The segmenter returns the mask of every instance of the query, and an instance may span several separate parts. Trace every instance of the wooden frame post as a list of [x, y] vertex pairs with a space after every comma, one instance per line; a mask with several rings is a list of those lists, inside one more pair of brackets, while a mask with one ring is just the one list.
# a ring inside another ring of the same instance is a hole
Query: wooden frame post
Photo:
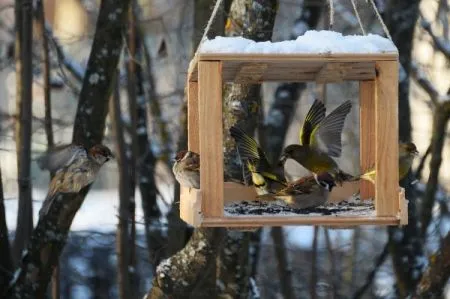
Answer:
[[218, 61], [199, 61], [198, 66], [198, 104], [199, 120], [198, 124], [199, 148], [199, 152], [201, 157], [200, 170], [201, 175], [200, 179], [201, 193], [201, 210], [204, 217], [223, 217], [224, 201], [223, 158], [223, 131], [222, 108], [222, 62]]
[[187, 82], [188, 89], [187, 94], [187, 99], [188, 111], [187, 115], [188, 119], [187, 123], [188, 127], [188, 147], [189, 151], [192, 151], [198, 154], [200, 149], [199, 140], [199, 116], [198, 93], [198, 82]]
[[[376, 89], [374, 80], [359, 81], [359, 92], [360, 114], [360, 173], [363, 174], [369, 169], [375, 167], [375, 97]], [[360, 195], [362, 199], [375, 198], [375, 191], [374, 186], [371, 182], [364, 180], [360, 180]]]
[[399, 188], [398, 184], [399, 180], [398, 159], [398, 63], [396, 59], [395, 61], [376, 61], [376, 68], [377, 72], [376, 83], [375, 108], [375, 168], [376, 172], [375, 185], [375, 207], [377, 216], [390, 216], [397, 215], [399, 208]]

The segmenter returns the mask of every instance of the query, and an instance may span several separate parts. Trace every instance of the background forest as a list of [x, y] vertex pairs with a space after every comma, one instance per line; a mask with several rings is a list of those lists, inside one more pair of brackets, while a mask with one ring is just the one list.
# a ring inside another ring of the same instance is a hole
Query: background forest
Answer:
[[[179, 187], [171, 171], [174, 154], [187, 146], [185, 83], [188, 65], [199, 43], [215, 2], [211, 0], [0, 0], [0, 298], [228, 298], [420, 298], [450, 298], [450, 146], [448, 124], [450, 117], [450, 1], [443, 0], [223, 0], [208, 35], [242, 36], [259, 41], [277, 41], [293, 39], [309, 30], [331, 29], [346, 34], [385, 34], [375, 9], [379, 12], [400, 54], [399, 103], [399, 134], [401, 141], [414, 141], [421, 153], [410, 173], [420, 181], [412, 185], [405, 183], [409, 207], [409, 225], [402, 227], [357, 227], [353, 229], [334, 229], [323, 227], [273, 227], [250, 232], [221, 229], [191, 229], [179, 217]], [[329, 112], [348, 98], [355, 105], [346, 122], [343, 137], [343, 156], [337, 161], [345, 171], [355, 174], [359, 172], [359, 132], [358, 85], [355, 81], [339, 84], [291, 83], [252, 85], [228, 85], [224, 91], [225, 162], [233, 160], [228, 128], [236, 122], [255, 134], [271, 160], [279, 158], [283, 145], [296, 142], [299, 126], [314, 99], [323, 99]], [[47, 192], [50, 175], [37, 167], [36, 158], [52, 146], [72, 142], [90, 145], [101, 142], [112, 148], [117, 158], [103, 167], [95, 183], [77, 195], [64, 195], [65, 208], [58, 207], [38, 222], [40, 208]], [[293, 164], [288, 166], [293, 177], [304, 174]], [[229, 172], [236, 171], [236, 166], [229, 162]]]

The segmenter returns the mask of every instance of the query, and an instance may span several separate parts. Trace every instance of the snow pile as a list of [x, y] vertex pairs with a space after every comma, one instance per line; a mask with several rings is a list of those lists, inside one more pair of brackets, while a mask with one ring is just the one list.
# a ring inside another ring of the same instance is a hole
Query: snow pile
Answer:
[[202, 43], [199, 50], [200, 53], [227, 53], [258, 54], [313, 54], [350, 53], [398, 53], [398, 50], [391, 40], [378, 35], [370, 34], [366, 36], [356, 35], [350, 35], [344, 36], [340, 33], [332, 31], [319, 31], [311, 30], [300, 36], [295, 40], [276, 42], [264, 41], [266, 42], [258, 42], [240, 37], [223, 37], [219, 36], [211, 40], [207, 40]]

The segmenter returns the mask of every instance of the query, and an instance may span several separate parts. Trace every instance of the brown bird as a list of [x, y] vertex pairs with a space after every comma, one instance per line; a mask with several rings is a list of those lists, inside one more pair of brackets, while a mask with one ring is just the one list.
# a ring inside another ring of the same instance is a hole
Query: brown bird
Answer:
[[328, 199], [328, 195], [336, 185], [334, 179], [330, 174], [325, 172], [317, 175], [317, 178], [313, 176], [306, 176], [292, 182], [288, 183], [287, 187], [279, 191], [274, 197], [282, 200], [289, 206], [301, 209], [317, 207], [324, 204]]
[[183, 150], [178, 152], [175, 158], [175, 161], [172, 170], [174, 174], [176, 179], [182, 186], [191, 188], [200, 189], [200, 157], [197, 153], [187, 150]]
[[293, 159], [315, 175], [326, 172], [332, 175], [336, 181], [341, 182], [351, 178], [352, 176], [347, 174], [340, 170], [337, 164], [332, 157], [339, 157], [342, 151], [341, 136], [346, 116], [350, 112], [352, 105], [350, 101], [346, 101], [325, 117], [326, 110], [324, 104], [316, 99], [307, 114], [299, 135], [300, 139], [300, 144], [289, 145], [284, 149], [281, 160], [283, 163], [289, 158]]
[[[61, 150], [66, 151], [66, 157], [61, 153], [53, 152], [51, 155], [59, 158], [58, 163], [50, 163], [51, 159], [47, 158], [46, 169], [56, 170], [56, 174], [51, 180], [48, 193], [40, 211], [40, 215], [46, 215], [57, 193], [77, 193], [85, 187], [93, 183], [102, 165], [114, 157], [109, 148], [103, 145], [99, 144], [93, 146], [87, 151], [80, 147], [69, 150], [70, 146]], [[56, 168], [56, 165], [64, 165], [60, 168]]]

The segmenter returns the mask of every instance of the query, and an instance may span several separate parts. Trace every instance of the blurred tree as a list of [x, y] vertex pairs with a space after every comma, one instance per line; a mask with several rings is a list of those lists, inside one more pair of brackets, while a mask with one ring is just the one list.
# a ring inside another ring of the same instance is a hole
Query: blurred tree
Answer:
[[15, 0], [16, 35], [15, 50], [16, 72], [16, 112], [17, 116], [16, 121], [16, 143], [18, 176], [19, 206], [17, 219], [16, 232], [13, 247], [13, 255], [16, 262], [19, 261], [23, 250], [27, 245], [33, 229], [32, 200], [31, 169], [31, 149], [32, 127], [32, 89], [33, 79], [32, 50], [33, 33], [32, 2], [25, 0]]
[[8, 234], [8, 230], [6, 222], [6, 218], [4, 202], [3, 186], [2, 173], [0, 167], [0, 294], [4, 294], [8, 285], [8, 283], [12, 277], [13, 269], [13, 262], [10, 247]]
[[[74, 127], [73, 142], [88, 147], [101, 142], [103, 137], [109, 97], [115, 82], [116, 70], [123, 43], [123, 34], [130, 1], [124, 0], [103, 0], [101, 4], [93, 43], [89, 60], [80, 95]], [[41, 298], [45, 295], [51, 274], [64, 247], [71, 224], [76, 213], [82, 204], [90, 185], [77, 194], [56, 194], [48, 213], [39, 219], [38, 223], [32, 234], [26, 253], [22, 257], [22, 263], [10, 285], [6, 298]]]

